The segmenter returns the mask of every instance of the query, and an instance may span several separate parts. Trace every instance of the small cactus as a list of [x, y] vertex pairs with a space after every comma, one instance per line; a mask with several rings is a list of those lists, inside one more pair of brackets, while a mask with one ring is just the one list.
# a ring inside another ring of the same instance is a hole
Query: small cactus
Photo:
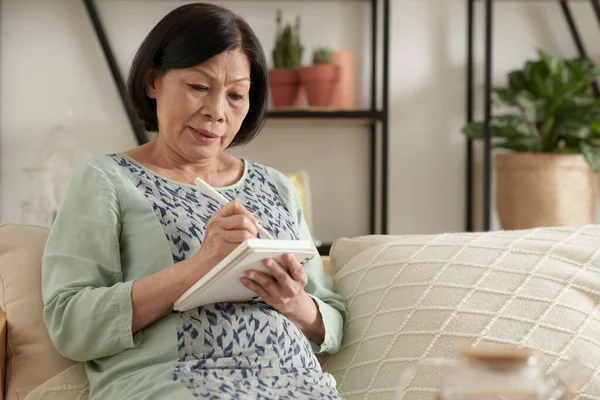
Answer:
[[276, 16], [277, 28], [276, 35], [275, 46], [272, 52], [273, 62], [274, 68], [295, 68], [300, 66], [303, 52], [304, 49], [300, 42], [299, 36], [300, 24], [300, 16], [296, 17], [294, 28], [289, 23], [283, 26], [282, 21], [281, 10], [278, 8]]
[[313, 64], [323, 64], [330, 63], [331, 59], [331, 52], [328, 48], [324, 47], [322, 47], [314, 50], [313, 55]]

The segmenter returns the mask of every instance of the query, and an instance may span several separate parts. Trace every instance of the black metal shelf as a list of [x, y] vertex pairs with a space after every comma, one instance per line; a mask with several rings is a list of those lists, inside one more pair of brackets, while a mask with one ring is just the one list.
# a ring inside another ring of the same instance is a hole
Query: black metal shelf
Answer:
[[267, 116], [268, 119], [287, 120], [360, 120], [374, 122], [381, 121], [384, 117], [384, 113], [381, 111], [359, 110], [348, 111], [336, 110], [269, 110]]
[[319, 253], [319, 255], [324, 256], [328, 256], [330, 255], [330, 251], [333, 244], [331, 243], [323, 243], [317, 247], [317, 249]]
[[383, 117], [383, 112], [381, 111], [359, 110], [351, 111], [344, 111], [334, 110], [330, 111], [308, 110], [268, 110], [268, 118], [289, 118], [328, 119], [362, 119], [381, 120]]
[[[492, 170], [492, 154], [490, 121], [492, 104], [493, 50], [493, 7], [495, 2], [502, 3], [509, 2], [517, 0], [467, 0], [467, 77], [466, 100], [466, 122], [473, 122], [474, 106], [474, 64], [474, 40], [475, 34], [474, 25], [475, 7], [476, 3], [484, 3], [485, 9], [484, 17], [485, 47], [484, 74], [484, 129], [485, 133], [483, 151], [484, 155], [483, 188], [483, 230], [488, 232], [491, 228]], [[600, 24], [600, 0], [518, 0], [531, 3], [553, 2], [559, 6], [564, 16], [571, 35], [580, 57], [588, 58], [580, 33], [571, 11], [569, 3], [576, 2], [589, 2], [597, 20]], [[473, 217], [474, 201], [473, 167], [474, 161], [474, 148], [472, 140], [467, 139], [466, 192], [466, 230], [471, 232], [475, 229]], [[596, 82], [592, 82], [591, 85], [597, 97], [600, 93]]]

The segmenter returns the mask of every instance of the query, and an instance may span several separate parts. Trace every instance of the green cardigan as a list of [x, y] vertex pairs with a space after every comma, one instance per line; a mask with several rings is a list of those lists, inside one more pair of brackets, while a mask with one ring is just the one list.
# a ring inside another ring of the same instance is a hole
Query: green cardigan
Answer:
[[[123, 169], [110, 156], [101, 156], [88, 161], [77, 168], [70, 182], [67, 194], [51, 230], [44, 253], [42, 267], [42, 288], [44, 304], [44, 318], [50, 337], [57, 349], [63, 356], [78, 361], [84, 361], [90, 384], [90, 398], [104, 399], [156, 397], [185, 399], [192, 398], [191, 392], [181, 390], [182, 384], [172, 379], [173, 369], [178, 360], [175, 315], [172, 311], [134, 335], [131, 330], [132, 316], [131, 288], [134, 281], [173, 264], [173, 257], [162, 226], [150, 204]], [[333, 292], [331, 277], [324, 271], [321, 259], [317, 257], [305, 265], [309, 284], [304, 288], [317, 302], [325, 327], [325, 340], [319, 347], [312, 343], [314, 353], [335, 353], [340, 347], [346, 319], [345, 306], [340, 296]], [[294, 186], [286, 176], [272, 168], [266, 167], [274, 182], [282, 201], [295, 216], [301, 239], [311, 239]]]

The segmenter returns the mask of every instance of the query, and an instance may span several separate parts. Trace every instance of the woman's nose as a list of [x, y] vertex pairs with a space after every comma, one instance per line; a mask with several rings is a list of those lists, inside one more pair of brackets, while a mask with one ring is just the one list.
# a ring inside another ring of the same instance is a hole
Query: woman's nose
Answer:
[[221, 121], [224, 119], [225, 109], [225, 101], [224, 96], [215, 93], [210, 95], [206, 97], [206, 102], [204, 106], [204, 115], [208, 117], [214, 121]]

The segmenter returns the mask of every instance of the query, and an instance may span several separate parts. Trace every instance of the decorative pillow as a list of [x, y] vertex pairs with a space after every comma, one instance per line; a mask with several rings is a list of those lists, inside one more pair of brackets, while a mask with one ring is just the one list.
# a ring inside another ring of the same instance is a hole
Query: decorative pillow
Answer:
[[62, 357], [55, 349], [49, 337], [43, 319], [43, 303], [41, 291], [41, 259], [48, 232], [45, 228], [7, 224], [0, 226], [0, 306], [7, 315], [8, 324], [7, 347], [6, 400], [22, 400], [32, 389], [76, 363]]
[[554, 370], [563, 360], [575, 359], [594, 371], [593, 379], [581, 390], [582, 398], [600, 399], [600, 226], [483, 233], [412, 236], [379, 245], [364, 251], [339, 269], [334, 278], [336, 289], [348, 302], [349, 320], [341, 350], [326, 360], [323, 367], [337, 379], [339, 390], [346, 400], [361, 399], [390, 399], [418, 400], [433, 399], [442, 380], [441, 376], [412, 380], [406, 391], [397, 394], [402, 374], [409, 365], [426, 358], [455, 358], [459, 349], [466, 346], [513, 345], [529, 347], [540, 350], [547, 354], [542, 366], [548, 371]]

